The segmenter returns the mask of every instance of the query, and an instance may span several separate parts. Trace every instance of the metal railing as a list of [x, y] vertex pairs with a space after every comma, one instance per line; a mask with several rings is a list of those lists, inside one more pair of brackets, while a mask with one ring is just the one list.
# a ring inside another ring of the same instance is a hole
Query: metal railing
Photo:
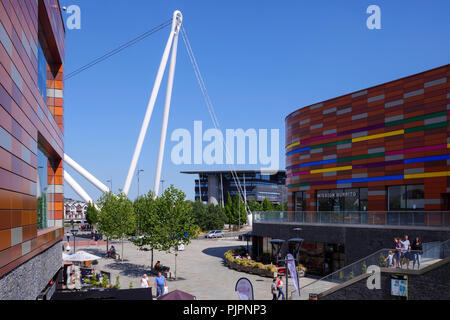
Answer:
[[267, 211], [265, 212], [253, 212], [253, 223], [275, 222], [280, 223], [299, 223], [322, 224], [338, 224], [361, 225], [378, 225], [401, 226], [419, 226], [442, 227], [450, 227], [450, 211]]
[[[301, 287], [300, 286], [300, 291], [311, 288], [310, 293], [319, 294], [347, 281], [366, 273], [369, 266], [375, 265], [381, 267], [388, 267], [388, 263], [387, 258], [390, 251], [395, 252], [395, 249], [381, 249], [372, 254], [353, 263], [326, 276]], [[409, 265], [408, 263], [408, 268], [418, 270], [422, 270], [430, 265], [450, 256], [450, 240], [446, 240], [448, 241], [440, 242], [424, 243], [422, 252], [411, 250], [408, 255]], [[417, 260], [413, 255], [417, 253], [420, 254], [420, 267]], [[406, 269], [405, 263], [402, 269]]]

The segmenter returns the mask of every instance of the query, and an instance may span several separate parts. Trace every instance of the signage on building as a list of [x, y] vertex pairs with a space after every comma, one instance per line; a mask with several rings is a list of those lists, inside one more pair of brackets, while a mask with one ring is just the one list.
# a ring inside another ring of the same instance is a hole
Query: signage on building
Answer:
[[358, 195], [358, 193], [353, 191], [348, 191], [350, 192], [335, 192], [319, 193], [317, 194], [317, 198], [336, 198], [357, 197]]
[[408, 296], [408, 276], [406, 275], [392, 275], [391, 278], [391, 295], [394, 296], [402, 297], [407, 298]]

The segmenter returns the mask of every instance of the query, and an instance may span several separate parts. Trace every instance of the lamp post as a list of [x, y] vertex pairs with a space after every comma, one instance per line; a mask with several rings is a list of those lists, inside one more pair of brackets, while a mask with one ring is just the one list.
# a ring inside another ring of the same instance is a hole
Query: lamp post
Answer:
[[143, 169], [139, 169], [138, 171], [137, 169], [138, 184], [138, 199], [140, 195], [139, 189], [140, 183], [140, 173], [144, 171]]
[[[138, 186], [138, 191], [137, 198], [139, 198], [140, 194], [139, 190], [140, 182], [140, 173], [144, 171], [143, 169], [139, 169], [138, 171], [137, 169]], [[141, 232], [141, 228], [140, 230], [141, 225], [140, 212], [139, 210], [138, 225], [138, 231], [140, 235]]]
[[164, 192], [164, 184], [165, 180], [160, 180], [162, 187], [161, 192], [161, 196]]
[[76, 228], [73, 228], [71, 231], [72, 234], [74, 238], [74, 255], [76, 252], [76, 235], [78, 231]]
[[112, 193], [113, 192], [112, 189], [112, 178], [108, 180], [105, 182], [110, 183], [110, 192]]

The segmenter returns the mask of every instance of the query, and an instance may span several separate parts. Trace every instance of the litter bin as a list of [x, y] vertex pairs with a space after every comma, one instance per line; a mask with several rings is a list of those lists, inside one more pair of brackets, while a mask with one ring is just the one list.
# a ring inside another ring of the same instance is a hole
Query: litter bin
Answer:
[[310, 293], [309, 296], [309, 300], [318, 300], [318, 294], [316, 294]]

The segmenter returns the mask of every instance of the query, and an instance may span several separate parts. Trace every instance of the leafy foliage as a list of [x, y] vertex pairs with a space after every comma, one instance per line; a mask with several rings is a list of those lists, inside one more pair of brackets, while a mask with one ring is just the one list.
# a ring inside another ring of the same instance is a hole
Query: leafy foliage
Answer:
[[219, 206], [212, 204], [207, 205], [199, 201], [191, 203], [192, 207], [192, 211], [195, 224], [200, 227], [201, 231], [206, 231], [218, 229], [223, 229], [225, 222], [226, 224], [227, 218], [223, 209]]
[[86, 212], [86, 219], [88, 224], [93, 225], [97, 224], [99, 220], [99, 212], [91, 202], [89, 202], [88, 205]]
[[233, 199], [229, 193], [228, 194], [228, 198], [227, 203], [224, 210], [226, 215], [227, 221], [230, 225], [242, 225], [246, 223], [247, 223], [247, 213], [245, 207], [245, 205], [241, 198], [237, 195], [236, 194], [234, 198]]
[[181, 244], [185, 245], [189, 244], [191, 239], [196, 236], [195, 232], [196, 230], [192, 210], [192, 204], [184, 200], [186, 196], [182, 191], [175, 188], [172, 185], [165, 190], [162, 196], [154, 200], [154, 210], [155, 218], [151, 236], [153, 245], [155, 249], [168, 252]]
[[98, 201], [99, 207], [101, 208], [98, 221], [100, 231], [110, 239], [113, 238], [122, 239], [122, 252], [121, 257], [123, 262], [124, 255], [123, 252], [123, 241], [125, 236], [133, 234], [136, 226], [135, 221], [135, 217], [133, 205], [124, 193], [116, 194], [109, 192], [104, 194]]

